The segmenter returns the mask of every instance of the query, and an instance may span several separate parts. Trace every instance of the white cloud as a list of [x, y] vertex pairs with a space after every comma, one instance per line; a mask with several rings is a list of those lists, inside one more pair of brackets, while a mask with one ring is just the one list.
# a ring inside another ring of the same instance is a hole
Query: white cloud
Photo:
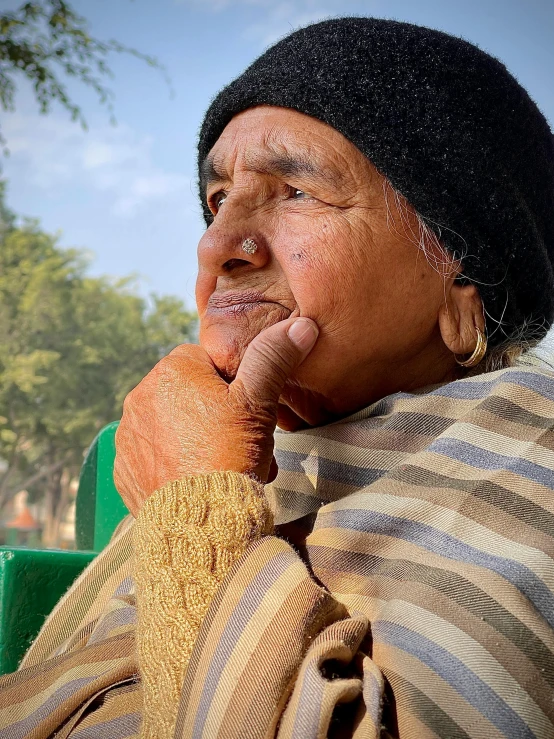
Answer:
[[[180, 5], [193, 5], [201, 8], [209, 12], [218, 12], [228, 8], [235, 9], [240, 6], [254, 6], [269, 7], [275, 4], [272, 0], [212, 0], [208, 3], [204, 0], [174, 0], [175, 4]], [[309, 2], [312, 0], [299, 0], [299, 4]]]
[[190, 178], [182, 174], [163, 170], [154, 164], [152, 158], [153, 139], [138, 133], [127, 125], [103, 126], [87, 133], [68, 121], [56, 116], [43, 117], [37, 114], [14, 114], [3, 121], [4, 131], [11, 153], [5, 167], [7, 174], [12, 167], [23, 170], [28, 182], [47, 191], [71, 184], [109, 193], [112, 201], [111, 211], [118, 216], [127, 217], [134, 215], [140, 207], [152, 201], [170, 197], [185, 197], [190, 191]]
[[119, 198], [115, 204], [114, 209], [114, 214], [125, 216], [133, 215], [143, 202], [163, 198], [179, 193], [182, 194], [187, 191], [190, 184], [190, 179], [180, 175], [158, 171], [145, 175], [136, 176], [132, 181], [125, 195]]
[[327, 18], [333, 15], [334, 11], [330, 8], [316, 7], [314, 3], [308, 2], [301, 3], [287, 2], [282, 2], [268, 6], [268, 11], [261, 20], [248, 26], [244, 33], [245, 37], [258, 40], [264, 46], [268, 46], [292, 31], [296, 29]]
[[[288, 33], [297, 28], [337, 15], [346, 15], [360, 5], [358, 0], [322, 0], [301, 0], [292, 1], [286, 0], [212, 0], [208, 3], [204, 0], [174, 0], [179, 4], [195, 5], [210, 13], [216, 13], [224, 11], [235, 11], [240, 7], [259, 8], [261, 18], [246, 26], [244, 32], [244, 37], [257, 41], [263, 46], [269, 45]], [[372, 7], [375, 0], [371, 0], [367, 5]], [[371, 11], [369, 7], [363, 10], [367, 13]]]

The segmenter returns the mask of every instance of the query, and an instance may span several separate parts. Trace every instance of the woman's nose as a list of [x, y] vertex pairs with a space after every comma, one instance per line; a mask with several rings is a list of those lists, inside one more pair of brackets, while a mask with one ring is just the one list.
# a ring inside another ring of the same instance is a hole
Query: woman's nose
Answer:
[[264, 267], [271, 258], [266, 240], [259, 230], [253, 224], [249, 225], [248, 220], [242, 222], [225, 218], [220, 214], [203, 235], [198, 246], [198, 256], [199, 268], [215, 276], [221, 276], [226, 275], [240, 268], [258, 269]]

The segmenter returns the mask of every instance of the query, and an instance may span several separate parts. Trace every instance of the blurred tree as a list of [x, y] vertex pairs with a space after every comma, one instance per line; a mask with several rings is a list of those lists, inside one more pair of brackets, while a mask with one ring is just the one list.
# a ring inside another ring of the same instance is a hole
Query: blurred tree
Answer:
[[19, 226], [0, 198], [0, 458], [4, 463], [0, 476], [0, 507], [23, 486], [36, 495], [45, 495], [46, 517], [45, 544], [55, 541], [58, 525], [68, 501], [68, 485], [80, 469], [84, 451], [102, 426], [120, 416], [123, 399], [160, 358], [178, 344], [196, 340], [196, 319], [178, 298], [152, 296], [152, 306], [133, 293], [130, 279], [114, 280], [86, 277], [86, 260], [82, 251], [59, 249], [54, 237], [42, 231], [37, 222], [27, 221]]
[[[24, 76], [32, 85], [41, 113], [48, 113], [53, 102], [58, 102], [69, 112], [73, 120], [79, 121], [86, 129], [86, 122], [80, 107], [72, 100], [64, 83], [65, 79], [72, 78], [95, 90], [101, 103], [106, 105], [113, 121], [112, 92], [104, 83], [105, 79], [113, 76], [107, 60], [111, 53], [128, 53], [163, 72], [169, 83], [164, 69], [156, 59], [113, 40], [101, 41], [90, 34], [86, 19], [77, 14], [66, 0], [32, 0], [22, 4], [16, 11], [0, 13], [0, 104], [5, 111], [13, 111], [15, 106], [16, 80]], [[0, 144], [6, 144], [0, 131]]]

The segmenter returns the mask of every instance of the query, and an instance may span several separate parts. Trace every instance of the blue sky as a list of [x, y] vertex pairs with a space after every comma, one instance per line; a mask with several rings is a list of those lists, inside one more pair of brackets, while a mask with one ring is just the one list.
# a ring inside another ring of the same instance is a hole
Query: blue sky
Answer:
[[[39, 218], [47, 231], [60, 232], [60, 244], [92, 250], [92, 274], [140, 275], [140, 291], [177, 294], [192, 307], [196, 264], [196, 245], [203, 229], [195, 189], [195, 141], [202, 116], [215, 92], [248, 65], [267, 45], [294, 28], [327, 17], [342, 15], [371, 15], [409, 21], [438, 28], [464, 37], [504, 60], [554, 125], [554, 0], [315, 0], [73, 0], [74, 7], [89, 19], [95, 36], [118, 40], [157, 57], [168, 69], [175, 93], [172, 98], [161, 75], [132, 58], [113, 57], [116, 127], [110, 126], [108, 116], [91, 93], [79, 87], [71, 88], [90, 125], [85, 133], [58, 107], [47, 117], [39, 115], [29, 90], [23, 86], [17, 98], [17, 113], [2, 116], [2, 126], [12, 154], [4, 163], [4, 174], [9, 183], [8, 202], [18, 213]], [[0, 0], [0, 10], [15, 9], [23, 0]]]

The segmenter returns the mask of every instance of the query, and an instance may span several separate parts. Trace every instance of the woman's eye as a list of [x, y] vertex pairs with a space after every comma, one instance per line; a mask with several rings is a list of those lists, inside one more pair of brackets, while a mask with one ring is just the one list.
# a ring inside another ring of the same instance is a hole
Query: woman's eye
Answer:
[[293, 199], [301, 200], [302, 199], [310, 199], [313, 197], [312, 196], [305, 192], [301, 190], [296, 188], [292, 188], [292, 190], [291, 194]]
[[212, 201], [215, 207], [216, 211], [218, 211], [227, 198], [227, 194], [222, 191], [217, 193], [213, 196]]

